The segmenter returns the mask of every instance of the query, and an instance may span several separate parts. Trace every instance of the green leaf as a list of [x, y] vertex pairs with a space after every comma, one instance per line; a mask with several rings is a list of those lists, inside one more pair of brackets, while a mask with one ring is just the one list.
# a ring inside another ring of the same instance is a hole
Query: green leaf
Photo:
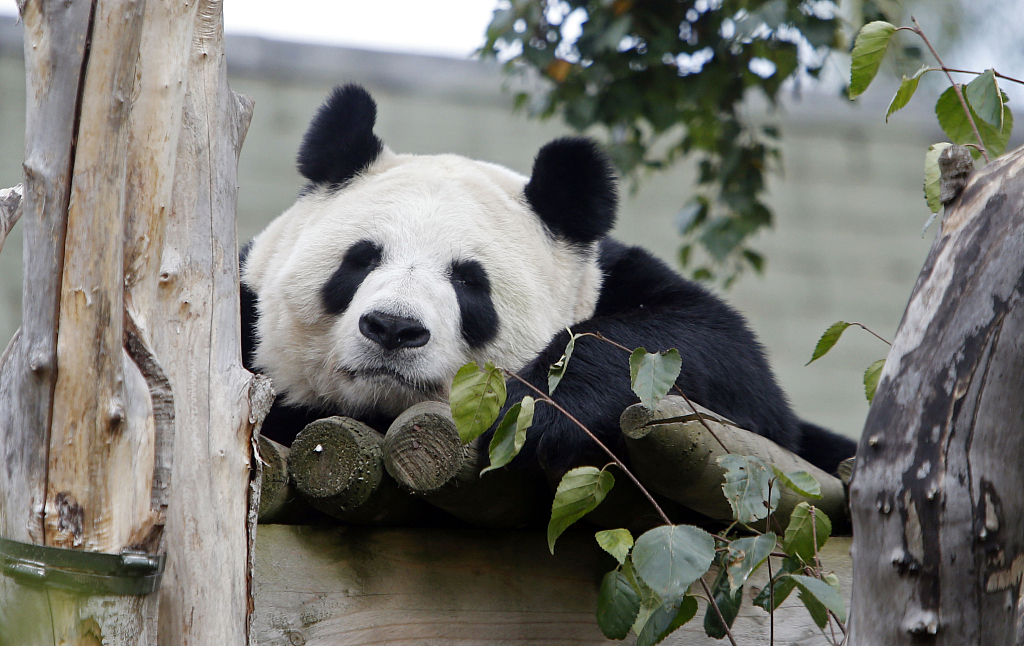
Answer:
[[641, 601], [640, 609], [632, 628], [635, 633], [639, 634], [649, 618], [656, 610], [662, 606], [662, 601], [658, 595], [637, 575], [631, 559], [628, 559], [623, 563], [622, 570], [639, 596]]
[[748, 525], [767, 516], [769, 512], [777, 508], [780, 495], [780, 487], [771, 487], [772, 472], [762, 461], [753, 456], [743, 456], [735, 454], [727, 454], [717, 459], [719, 465], [725, 470], [723, 490], [733, 510], [736, 520]]
[[695, 597], [686, 595], [678, 606], [667, 604], [660, 607], [652, 613], [639, 633], [635, 646], [653, 646], [661, 642], [670, 634], [693, 618], [698, 610], [698, 604]]
[[632, 552], [632, 561], [639, 577], [666, 603], [678, 602], [683, 597], [690, 585], [706, 572], [714, 558], [714, 539], [709, 533], [696, 527], [684, 525], [666, 525], [648, 531], [638, 538]]
[[963, 89], [966, 100], [979, 118], [991, 125], [998, 131], [1003, 128], [1003, 99], [1002, 94], [998, 87], [997, 81], [993, 69], [988, 69], [966, 85]]
[[514, 405], [509, 409], [495, 431], [489, 446], [489, 453], [490, 465], [481, 471], [480, 475], [502, 467], [509, 463], [521, 450], [525, 442], [527, 430], [532, 424], [534, 415], [535, 401], [531, 396], [525, 396], [521, 402]]
[[450, 396], [452, 415], [462, 443], [467, 444], [485, 432], [493, 424], [506, 400], [506, 389], [502, 371], [489, 362], [481, 369], [477, 363], [472, 362], [459, 369], [453, 381]]
[[726, 554], [726, 558], [728, 581], [731, 589], [735, 590], [743, 586], [751, 574], [765, 561], [776, 546], [777, 536], [773, 533], [767, 533], [762, 535], [742, 538], [733, 541], [730, 545]]
[[552, 511], [547, 531], [548, 545], [553, 555], [556, 540], [566, 529], [579, 519], [597, 507], [614, 485], [614, 478], [611, 473], [589, 466], [572, 469], [564, 475], [557, 488], [552, 505]]
[[753, 604], [763, 609], [768, 612], [772, 612], [782, 604], [796, 586], [795, 581], [785, 571], [775, 576], [771, 585], [763, 588], [753, 600]]
[[844, 331], [853, 324], [842, 321], [838, 321], [830, 326], [823, 334], [817, 343], [810, 359], [805, 366], [815, 361], [825, 355], [837, 342]]
[[681, 367], [681, 358], [677, 350], [671, 349], [662, 353], [650, 353], [644, 348], [635, 349], [629, 359], [631, 387], [646, 408], [653, 409], [657, 404], [668, 392], [674, 384], [680, 373]]
[[[836, 615], [841, 622], [846, 622], [846, 614], [845, 605], [840, 593], [827, 583], [819, 579], [793, 573], [792, 578], [803, 594], [801, 596], [807, 606], [807, 601], [804, 595], [809, 595]], [[824, 622], [818, 626], [824, 628]]]
[[888, 108], [886, 115], [886, 123], [891, 115], [897, 111], [905, 107], [916, 91], [921, 77], [924, 73], [930, 70], [926, 65], [917, 71], [913, 76], [909, 78], [904, 75], [901, 84], [893, 98]]
[[937, 213], [942, 208], [942, 204], [940, 200], [940, 187], [941, 173], [939, 163], [939, 158], [942, 152], [953, 144], [946, 142], [942, 142], [931, 145], [925, 155], [924, 190], [927, 203], [930, 210], [933, 214]]
[[603, 530], [596, 533], [595, 538], [600, 547], [613, 556], [621, 564], [623, 564], [634, 544], [633, 538], [630, 532], [626, 529], [615, 529], [611, 530]]
[[743, 257], [747, 260], [757, 273], [763, 273], [764, 267], [764, 257], [760, 254], [749, 249], [745, 249], [742, 253]]
[[811, 506], [806, 502], [800, 502], [794, 509], [791, 515], [789, 524], [785, 532], [783, 540], [783, 551], [788, 555], [797, 557], [807, 564], [813, 562], [814, 556], [831, 535], [832, 525], [827, 515], [819, 509], [814, 509], [814, 522], [812, 522]]
[[[729, 584], [725, 568], [721, 566], [712, 588], [713, 597], [722, 616], [721, 620], [713, 606], [709, 603], [706, 611], [704, 625], [705, 631], [708, 636], [717, 639], [722, 639], [726, 634], [726, 625], [731, 627], [739, 611], [743, 596], [743, 588], [732, 589]], [[721, 622], [725, 619], [725, 625]]]
[[[978, 144], [968, 118], [953, 87], [949, 87], [938, 99], [935, 109], [937, 118], [941, 127], [954, 144]], [[969, 108], [988, 154], [992, 158], [1000, 156], [1004, 153], [1013, 128], [1013, 116], [1003, 96], [1002, 117], [1002, 129], [979, 118], [969, 102]]]
[[856, 38], [852, 52], [851, 69], [851, 80], [849, 90], [849, 95], [851, 99], [855, 98], [865, 91], [877, 73], [889, 43], [891, 36], [896, 32], [896, 27], [888, 22], [876, 21], [867, 24], [862, 27]]
[[865, 395], [869, 403], [873, 401], [881, 373], [885, 363], [885, 359], [881, 359], [872, 363], [865, 371], [864, 376]]
[[820, 484], [816, 479], [806, 471], [796, 471], [788, 473], [784, 473], [772, 464], [773, 472], [780, 483], [799, 495], [810, 498], [817, 499], [822, 498]]
[[555, 363], [550, 366], [548, 373], [548, 381], [549, 395], [552, 395], [563, 377], [574, 349], [575, 340], [577, 339], [577, 335], [573, 335], [569, 329], [570, 337], [562, 357]]
[[630, 583], [629, 579], [621, 571], [613, 570], [605, 575], [601, 583], [597, 605], [597, 622], [604, 635], [610, 639], [621, 640], [627, 636], [639, 612], [641, 601], [639, 596]]

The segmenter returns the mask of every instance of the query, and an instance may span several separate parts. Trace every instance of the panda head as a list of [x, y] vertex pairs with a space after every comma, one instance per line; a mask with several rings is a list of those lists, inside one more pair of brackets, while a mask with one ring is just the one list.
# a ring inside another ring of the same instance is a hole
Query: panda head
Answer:
[[558, 331], [592, 315], [602, 280], [597, 262], [598, 244], [614, 223], [616, 204], [615, 178], [607, 159], [590, 139], [556, 139], [539, 150], [530, 179], [496, 165], [452, 155], [423, 156], [392, 153], [373, 133], [377, 105], [363, 88], [350, 85], [336, 89], [313, 118], [298, 155], [299, 170], [309, 183], [295, 203], [254, 240], [243, 269], [243, 281], [257, 296], [258, 321], [254, 364], [270, 376], [291, 404], [336, 407], [350, 415], [395, 414], [420, 400], [444, 398], [458, 368], [475, 359], [517, 371], [532, 359]]

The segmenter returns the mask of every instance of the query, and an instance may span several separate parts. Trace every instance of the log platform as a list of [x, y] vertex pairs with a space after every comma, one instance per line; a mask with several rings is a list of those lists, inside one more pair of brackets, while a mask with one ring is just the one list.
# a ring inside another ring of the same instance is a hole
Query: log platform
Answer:
[[[635, 635], [620, 643], [603, 638], [594, 616], [600, 579], [615, 563], [598, 546], [589, 527], [569, 531], [559, 539], [554, 557], [548, 553], [544, 531], [435, 528], [324, 527], [260, 525], [256, 542], [254, 630], [259, 646], [352, 646], [372, 643], [376, 646], [510, 646], [542, 644], [564, 646], [634, 643]], [[775, 613], [775, 644], [822, 645], [827, 643], [794, 593]], [[749, 602], [768, 578], [760, 571], [745, 590], [745, 600], [732, 631], [739, 644], [768, 644], [769, 615]], [[847, 603], [851, 586], [849, 538], [839, 537], [827, 542], [821, 557], [826, 569], [837, 571]], [[728, 643], [707, 638], [703, 631], [704, 602], [696, 618], [661, 643], [673, 646], [701, 646]]]

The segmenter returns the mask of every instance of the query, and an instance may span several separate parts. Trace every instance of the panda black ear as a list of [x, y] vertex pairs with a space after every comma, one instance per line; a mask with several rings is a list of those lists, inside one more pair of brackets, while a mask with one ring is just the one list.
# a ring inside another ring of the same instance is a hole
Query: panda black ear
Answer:
[[525, 195], [530, 205], [552, 233], [573, 243], [588, 244], [605, 236], [614, 225], [617, 205], [616, 177], [610, 161], [593, 140], [576, 137], [556, 139], [542, 147], [536, 156], [531, 178], [525, 188]]
[[301, 174], [314, 184], [338, 185], [350, 179], [368, 167], [383, 151], [383, 143], [373, 132], [376, 116], [376, 104], [367, 91], [359, 85], [349, 84], [335, 89], [315, 115], [305, 135], [298, 154], [298, 168]]

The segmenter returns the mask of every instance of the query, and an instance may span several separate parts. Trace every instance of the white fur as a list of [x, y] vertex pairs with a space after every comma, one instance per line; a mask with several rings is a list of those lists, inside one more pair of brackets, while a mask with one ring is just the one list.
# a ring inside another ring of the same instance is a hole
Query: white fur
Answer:
[[[303, 196], [255, 239], [243, 271], [243, 281], [259, 296], [256, 362], [288, 396], [289, 403], [333, 405], [352, 415], [374, 411], [392, 415], [421, 400], [444, 398], [457, 369], [473, 359], [518, 371], [544, 347], [556, 332], [592, 315], [601, 282], [595, 248], [580, 250], [550, 237], [522, 194], [527, 178], [499, 166], [452, 155], [427, 156], [397, 155], [386, 149], [370, 168], [337, 192], [319, 190]], [[500, 326], [496, 337], [483, 348], [472, 350], [461, 336], [460, 309], [446, 271], [455, 259], [478, 261], [486, 269]], [[320, 300], [320, 290], [336, 270], [349, 246], [367, 238], [383, 246], [383, 262], [363, 280], [346, 312], [329, 316]], [[373, 309], [419, 320], [431, 333], [427, 345], [387, 353], [358, 331], [359, 316]]]

